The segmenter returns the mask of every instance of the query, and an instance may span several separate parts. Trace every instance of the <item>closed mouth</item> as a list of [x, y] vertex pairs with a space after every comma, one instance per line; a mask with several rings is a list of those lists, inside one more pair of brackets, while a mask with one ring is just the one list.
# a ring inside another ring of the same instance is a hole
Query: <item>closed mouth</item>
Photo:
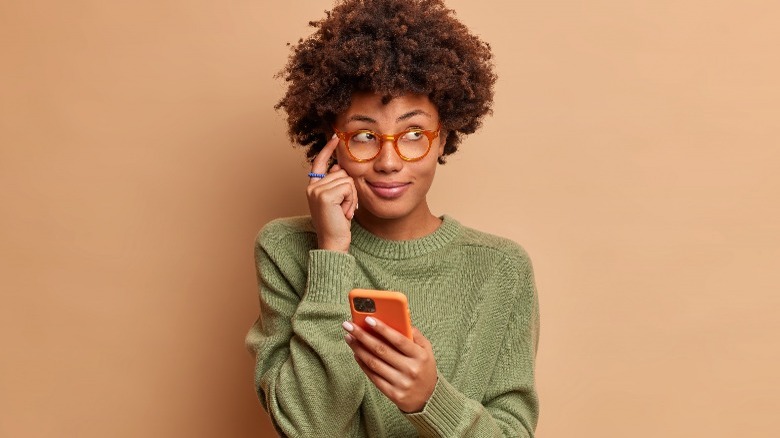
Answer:
[[378, 181], [366, 181], [366, 183], [373, 193], [380, 198], [387, 199], [394, 199], [399, 198], [404, 194], [411, 183]]

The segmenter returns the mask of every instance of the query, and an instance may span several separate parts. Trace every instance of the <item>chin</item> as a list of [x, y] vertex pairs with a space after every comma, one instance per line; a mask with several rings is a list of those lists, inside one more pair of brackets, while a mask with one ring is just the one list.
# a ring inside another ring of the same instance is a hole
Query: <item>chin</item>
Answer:
[[410, 215], [412, 211], [408, 208], [398, 208], [402, 206], [383, 206], [367, 205], [365, 208], [362, 203], [359, 206], [359, 211], [362, 210], [367, 216], [383, 220], [392, 220], [404, 218]]

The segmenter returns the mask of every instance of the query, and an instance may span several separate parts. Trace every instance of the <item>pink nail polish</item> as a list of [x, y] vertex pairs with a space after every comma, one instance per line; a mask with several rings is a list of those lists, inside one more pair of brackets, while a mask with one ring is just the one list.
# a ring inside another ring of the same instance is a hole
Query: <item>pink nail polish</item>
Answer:
[[365, 321], [369, 326], [374, 327], [378, 324], [377, 323], [376, 320], [372, 317], [368, 317], [364, 319], [366, 320]]
[[353, 326], [350, 322], [344, 321], [342, 324], [342, 326], [346, 331], [351, 332], [352, 332], [354, 328]]

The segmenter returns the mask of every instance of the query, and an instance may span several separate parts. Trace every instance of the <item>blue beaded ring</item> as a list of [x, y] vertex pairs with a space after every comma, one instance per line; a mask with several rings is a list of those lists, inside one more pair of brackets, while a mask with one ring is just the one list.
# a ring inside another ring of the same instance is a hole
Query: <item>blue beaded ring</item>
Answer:
[[326, 174], [322, 173], [319, 173], [309, 172], [308, 175], [311, 178], [323, 178], [327, 175]]

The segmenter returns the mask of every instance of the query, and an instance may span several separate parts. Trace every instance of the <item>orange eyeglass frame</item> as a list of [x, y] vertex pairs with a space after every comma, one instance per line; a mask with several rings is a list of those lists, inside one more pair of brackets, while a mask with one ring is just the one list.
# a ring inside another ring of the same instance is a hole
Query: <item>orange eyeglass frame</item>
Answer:
[[[414, 162], [423, 159], [430, 151], [433, 142], [439, 135], [441, 128], [441, 123], [439, 123], [436, 130], [410, 129], [394, 134], [380, 134], [372, 130], [364, 129], [348, 132], [341, 131], [334, 127], [333, 128], [336, 134], [344, 143], [348, 154], [353, 161], [360, 162], [366, 162], [371, 161], [381, 154], [381, 145], [388, 141], [392, 141], [394, 149], [401, 159], [408, 162]], [[380, 148], [372, 158], [360, 159], [354, 156], [350, 150], [349, 145], [349, 139], [360, 133], [370, 133], [376, 136], [380, 141]], [[410, 132], [422, 132], [428, 139], [429, 143], [425, 153], [419, 157], [415, 158], [409, 158], [404, 156], [400, 151], [398, 147], [398, 139], [403, 135]]]

